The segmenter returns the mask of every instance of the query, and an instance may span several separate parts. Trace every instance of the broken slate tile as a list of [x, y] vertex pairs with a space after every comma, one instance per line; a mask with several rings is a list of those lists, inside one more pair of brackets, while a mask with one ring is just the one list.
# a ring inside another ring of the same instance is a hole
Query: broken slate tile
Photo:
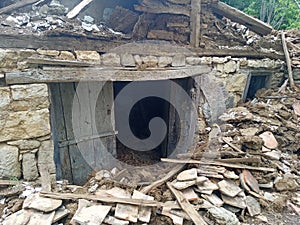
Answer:
[[197, 185], [197, 188], [195, 188], [195, 191], [200, 193], [205, 194], [211, 195], [214, 190], [218, 190], [219, 189], [218, 185], [214, 183], [209, 180], [206, 181], [202, 184]]
[[57, 210], [56, 209], [55, 213], [52, 223], [55, 223], [69, 215], [70, 211], [63, 206], [61, 207]]
[[51, 212], [55, 210], [61, 206], [62, 202], [62, 200], [58, 200], [49, 198], [40, 197], [38, 193], [30, 195], [26, 198], [23, 204], [23, 209], [33, 209], [44, 212]]
[[76, 214], [72, 219], [75, 223], [82, 224], [92, 225], [95, 224], [101, 224], [109, 212], [111, 208], [111, 206], [97, 205], [91, 205], [93, 206], [84, 207], [77, 213]]
[[224, 203], [216, 194], [208, 195], [203, 194], [203, 195], [200, 196], [202, 197], [210, 202], [214, 205], [218, 207], [221, 207]]
[[194, 181], [183, 181], [181, 182], [177, 181], [176, 183], [176, 181], [172, 183], [172, 186], [178, 190], [183, 190], [196, 184], [196, 183], [195, 179]]
[[182, 171], [182, 172], [178, 174], [177, 179], [179, 181], [188, 181], [197, 179], [197, 169], [195, 168], [193, 168], [188, 170]]
[[13, 214], [5, 219], [5, 221], [3, 221], [3, 225], [20, 225], [18, 224], [35, 225], [40, 224], [47, 225], [51, 225], [54, 217], [55, 212], [54, 211], [50, 213], [45, 213], [38, 211], [33, 210], [29, 210], [23, 209]]
[[114, 217], [110, 216], [106, 217], [108, 218], [105, 218], [104, 222], [105, 224], [114, 225], [129, 225], [129, 221], [120, 220]]
[[169, 211], [171, 211], [171, 208], [167, 207], [163, 207], [162, 211], [162, 215], [169, 217], [172, 219], [174, 225], [183, 225], [184, 220], [183, 218], [173, 214]]
[[[148, 223], [149, 223], [151, 218], [151, 214], [152, 208], [150, 207], [141, 206], [138, 213], [138, 219], [143, 222]], [[154, 197], [147, 195], [144, 194], [135, 190], [134, 191], [132, 197], [134, 199], [150, 200], [154, 200]]]
[[184, 190], [183, 189], [182, 193], [185, 199], [187, 199], [189, 201], [193, 201], [199, 199], [199, 197], [192, 188], [188, 188]]
[[294, 111], [295, 115], [300, 116], [300, 101], [298, 101], [294, 103], [293, 106]]
[[222, 199], [224, 202], [225, 203], [231, 206], [235, 206], [234, 207], [243, 209], [247, 207], [246, 206], [245, 197], [237, 197], [239, 196], [234, 197], [230, 197], [222, 194]]
[[244, 179], [246, 183], [251, 189], [257, 193], [261, 192], [260, 191], [258, 182], [251, 173], [251, 172], [247, 170], [243, 170], [243, 173]]
[[118, 203], [120, 204], [117, 204], [114, 216], [119, 219], [126, 220], [135, 223], [137, 223], [138, 219], [139, 211], [139, 207], [137, 206], [130, 205], [124, 204]]
[[239, 177], [234, 171], [230, 171], [226, 170], [223, 174], [225, 178], [232, 179], [236, 180], [240, 178]]
[[238, 225], [240, 224], [238, 219], [236, 215], [233, 213], [221, 207], [215, 207], [208, 209], [208, 212], [211, 219], [212, 219], [217, 223], [215, 224], [224, 225]]
[[274, 150], [269, 152], [263, 153], [264, 156], [270, 159], [276, 160], [279, 161], [281, 157], [281, 151], [276, 151]]
[[125, 190], [118, 187], [115, 187], [111, 189], [106, 191], [106, 195], [107, 194], [110, 196], [118, 198], [131, 198], [131, 194]]
[[219, 182], [218, 181], [218, 186], [220, 190], [220, 192], [228, 196], [233, 197], [237, 196], [242, 190], [239, 186], [236, 185], [233, 181], [229, 180], [223, 180]]
[[70, 224], [75, 225], [76, 225], [76, 224], [73, 219], [77, 214], [79, 214], [82, 208], [92, 205], [92, 203], [87, 200], [83, 199], [79, 199], [78, 203], [78, 207], [73, 217], [70, 222]]
[[247, 209], [251, 217], [258, 215], [261, 213], [261, 208], [259, 203], [255, 198], [251, 196], [247, 196], [246, 199]]
[[258, 136], [263, 139], [264, 142], [264, 146], [270, 149], [274, 149], [278, 147], [278, 143], [272, 132], [268, 131], [267, 131], [263, 133]]

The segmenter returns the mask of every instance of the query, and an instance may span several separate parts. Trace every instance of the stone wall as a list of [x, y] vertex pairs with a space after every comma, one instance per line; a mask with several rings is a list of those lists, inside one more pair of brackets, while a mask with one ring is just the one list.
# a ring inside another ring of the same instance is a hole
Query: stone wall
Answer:
[[[215, 85], [222, 87], [218, 94], [223, 95], [218, 101], [226, 99], [227, 107], [233, 107], [242, 97], [246, 84], [248, 76], [250, 72], [268, 72], [272, 74], [270, 82], [270, 87], [278, 87], [284, 76], [284, 61], [267, 59], [259, 60], [242, 58], [226, 57], [199, 57], [195, 54], [191, 52], [179, 53], [171, 49], [169, 53], [163, 55], [139, 53], [130, 53], [122, 51], [115, 53], [108, 53], [100, 54], [94, 51], [79, 51], [71, 52], [67, 51], [45, 50], [41, 49], [35, 50], [26, 50], [0, 49], [0, 155], [1, 159], [0, 164], [0, 179], [4, 178], [9, 179], [14, 177], [29, 180], [35, 180], [39, 175], [39, 168], [44, 164], [48, 165], [50, 173], [55, 174], [55, 167], [53, 157], [53, 145], [51, 137], [48, 88], [46, 84], [38, 84], [5, 86], [4, 78], [6, 72], [19, 71], [37, 67], [37, 64], [28, 63], [28, 57], [54, 58], [55, 59], [87, 62], [104, 67], [129, 67], [133, 70], [143, 70], [154, 67], [162, 69], [175, 68], [187, 68], [199, 65], [207, 65], [211, 67], [211, 71], [208, 75], [210, 83], [206, 89], [213, 89]], [[212, 102], [202, 96], [200, 99], [199, 114], [201, 118], [198, 125], [200, 131], [205, 128], [205, 123], [211, 119], [213, 110], [211, 106], [218, 104], [215, 97], [211, 97]], [[207, 94], [215, 92], [213, 90], [208, 90]], [[205, 89], [204, 83], [202, 88]]]
[[48, 88], [46, 84], [31, 84], [29, 85], [14, 85], [6, 87], [0, 87], [0, 174], [0, 179], [22, 178], [29, 181], [34, 180], [39, 177], [39, 168], [46, 164], [51, 174], [55, 174], [55, 167], [53, 157], [54, 150], [51, 138], [49, 102]]

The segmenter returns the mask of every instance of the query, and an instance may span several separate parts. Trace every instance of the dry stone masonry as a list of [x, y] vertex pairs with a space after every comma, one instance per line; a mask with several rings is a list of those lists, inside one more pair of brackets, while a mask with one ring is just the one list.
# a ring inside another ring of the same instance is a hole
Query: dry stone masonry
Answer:
[[22, 178], [26, 180], [34, 180], [39, 177], [39, 168], [45, 164], [50, 167], [50, 173], [55, 174], [55, 168], [53, 160], [53, 146], [51, 138], [49, 104], [48, 88], [46, 84], [30, 84], [28, 85], [14, 85], [7, 87], [0, 87], [0, 158], [0, 179]]

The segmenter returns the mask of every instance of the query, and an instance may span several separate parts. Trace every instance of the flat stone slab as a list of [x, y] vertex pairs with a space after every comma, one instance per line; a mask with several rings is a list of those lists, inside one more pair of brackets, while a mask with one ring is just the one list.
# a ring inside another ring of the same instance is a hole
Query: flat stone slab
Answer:
[[213, 195], [201, 195], [203, 198], [207, 200], [214, 205], [218, 207], [220, 207], [225, 203], [215, 194], [211, 194]]
[[196, 181], [180, 181], [182, 182], [177, 181], [177, 182], [172, 183], [172, 186], [178, 190], [183, 190], [192, 186], [196, 184]]
[[111, 206], [97, 205], [91, 205], [93, 206], [88, 206], [81, 208], [81, 210], [75, 214], [72, 220], [72, 221], [76, 222], [74, 223], [91, 225], [94, 224], [101, 224], [109, 212], [112, 207]]
[[121, 203], [117, 204], [114, 216], [119, 219], [126, 220], [135, 223], [137, 223], [139, 215], [139, 208], [138, 206], [134, 206], [125, 204], [119, 204]]
[[246, 199], [247, 209], [249, 213], [252, 217], [260, 214], [261, 212], [261, 208], [259, 203], [255, 198], [251, 196], [247, 196]]
[[262, 138], [264, 142], [264, 146], [270, 149], [274, 149], [278, 147], [278, 143], [276, 139], [273, 134], [274, 133], [269, 132], [271, 131], [267, 131], [263, 133], [258, 136]]
[[213, 207], [209, 209], [208, 208], [208, 212], [210, 216], [216, 223], [216, 224], [223, 225], [238, 225], [240, 224], [238, 219], [236, 215], [233, 213], [221, 207]]
[[178, 174], [177, 179], [179, 181], [188, 181], [197, 179], [197, 169], [195, 168], [187, 170], [181, 172], [181, 173]]
[[[151, 207], [147, 207], [141, 206], [138, 213], [138, 219], [143, 222], [148, 223], [150, 222], [152, 209]], [[132, 197], [134, 199], [150, 200], [154, 200], [154, 197], [147, 195], [144, 194], [138, 191], [134, 190]]]
[[218, 185], [214, 183], [209, 180], [208, 180], [203, 183], [199, 185], [196, 186], [198, 187], [194, 190], [197, 192], [201, 192], [199, 193], [211, 195], [214, 190], [218, 190], [219, 189]]
[[251, 172], [247, 170], [243, 170], [243, 175], [246, 183], [251, 189], [257, 193], [261, 192], [260, 191], [260, 190], [258, 182], [255, 177], [251, 174]]
[[220, 190], [221, 193], [230, 197], [234, 197], [238, 195], [242, 190], [242, 189], [233, 182], [230, 180], [223, 180], [219, 182], [218, 181], [218, 186]]
[[20, 225], [18, 224], [35, 225], [39, 224], [42, 225], [51, 225], [54, 217], [55, 213], [54, 211], [50, 213], [45, 213], [38, 211], [33, 210], [29, 210], [23, 209], [11, 215], [4, 220], [6, 221], [3, 221], [3, 225]]
[[222, 199], [224, 202], [225, 203], [229, 205], [233, 206], [237, 208], [245, 209], [247, 207], [246, 202], [244, 197], [241, 197], [237, 196], [233, 198], [234, 197], [225, 196], [227, 195], [222, 195]]
[[23, 209], [34, 209], [38, 211], [41, 211], [46, 213], [51, 212], [59, 208], [62, 204], [62, 200], [58, 200], [49, 198], [40, 197], [38, 193], [37, 194], [33, 194], [27, 197], [24, 202], [23, 205]]

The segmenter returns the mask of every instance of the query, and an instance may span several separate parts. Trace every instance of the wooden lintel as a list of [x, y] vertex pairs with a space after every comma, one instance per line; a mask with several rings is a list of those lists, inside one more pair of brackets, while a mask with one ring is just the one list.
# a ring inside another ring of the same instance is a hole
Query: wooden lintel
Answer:
[[193, 52], [197, 54], [196, 55], [200, 57], [205, 56], [209, 56], [224, 57], [228, 56], [235, 57], [245, 57], [248, 59], [261, 59], [265, 58], [276, 59], [284, 60], [285, 58], [284, 54], [283, 53], [265, 52], [253, 50], [249, 50], [223, 49], [210, 49], [204, 50], [197, 48], [199, 49], [189, 49]]
[[166, 5], [159, 1], [145, 1], [145, 0], [139, 5], [134, 5], [135, 10], [138, 11], [149, 13], [158, 14], [173, 14], [190, 16], [190, 9], [186, 6], [182, 6], [174, 4], [172, 4]]
[[62, 36], [64, 35], [56, 36], [39, 36], [29, 35], [3, 34], [3, 32], [0, 36], [0, 48], [13, 48], [32, 49], [36, 49], [40, 48], [54, 50], [67, 50], [71, 51], [78, 50], [88, 50], [102, 52], [107, 52], [114, 48], [123, 44], [128, 43], [124, 40], [113, 40], [108, 38], [106, 39], [99, 39], [90, 37], [78, 36]]
[[250, 16], [243, 12], [224, 3], [219, 1], [218, 3], [212, 4], [211, 5], [212, 8], [214, 12], [222, 16], [224, 16], [234, 21], [242, 24], [246, 26], [253, 31], [261, 35], [265, 35], [270, 34], [273, 30], [273, 28], [269, 25], [251, 16]]
[[42, 69], [36, 69], [26, 72], [18, 72], [6, 73], [6, 80], [7, 84], [43, 83], [69, 82], [90, 81], [134, 81], [157, 80], [162, 80], [183, 78], [188, 77], [209, 73], [212, 69], [210, 67], [205, 65], [198, 66], [180, 67], [173, 69], [150, 69], [142, 71], [124, 68], [118, 68], [92, 67], [80, 68], [76, 67], [72, 68], [62, 67], [45, 67]]
[[194, 47], [196, 48], [199, 47], [200, 39], [200, 28], [201, 8], [201, 0], [191, 0], [191, 8], [190, 25], [191, 29], [190, 38], [190, 44]]

